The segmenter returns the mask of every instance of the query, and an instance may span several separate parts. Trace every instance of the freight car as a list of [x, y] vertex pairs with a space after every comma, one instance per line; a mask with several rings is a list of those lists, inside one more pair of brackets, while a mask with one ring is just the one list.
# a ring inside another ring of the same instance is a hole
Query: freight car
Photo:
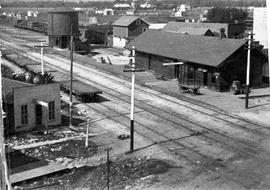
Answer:
[[31, 30], [38, 32], [45, 33], [43, 34], [47, 35], [48, 29], [48, 23], [42, 22], [34, 22], [22, 19], [18, 19], [14, 21], [14, 26], [20, 28]]
[[[92, 86], [86, 84], [80, 81], [76, 80], [73, 81], [72, 93], [75, 97], [81, 101], [85, 102], [88, 101], [97, 101], [98, 99], [98, 94], [101, 94], [102, 92], [102, 91]], [[70, 93], [70, 81], [62, 81], [64, 82], [60, 82], [61, 86], [61, 90], [65, 92], [66, 93]]]

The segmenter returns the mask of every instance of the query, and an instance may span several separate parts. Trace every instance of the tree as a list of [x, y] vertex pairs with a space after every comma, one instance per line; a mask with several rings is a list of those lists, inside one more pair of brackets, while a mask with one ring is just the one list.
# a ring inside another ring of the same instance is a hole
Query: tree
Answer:
[[220, 23], [234, 23], [235, 21], [242, 22], [247, 18], [248, 14], [249, 13], [244, 10], [235, 8], [220, 8], [216, 7], [209, 10], [207, 16], [207, 22]]

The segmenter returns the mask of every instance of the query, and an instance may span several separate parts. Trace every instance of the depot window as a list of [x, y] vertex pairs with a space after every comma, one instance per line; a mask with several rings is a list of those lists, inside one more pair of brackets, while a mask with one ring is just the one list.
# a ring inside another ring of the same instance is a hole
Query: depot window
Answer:
[[28, 123], [28, 114], [27, 105], [22, 105], [21, 108], [21, 123], [24, 125]]
[[54, 120], [55, 118], [55, 102], [54, 101], [50, 101], [49, 104], [49, 109], [48, 107], [49, 111], [49, 120]]

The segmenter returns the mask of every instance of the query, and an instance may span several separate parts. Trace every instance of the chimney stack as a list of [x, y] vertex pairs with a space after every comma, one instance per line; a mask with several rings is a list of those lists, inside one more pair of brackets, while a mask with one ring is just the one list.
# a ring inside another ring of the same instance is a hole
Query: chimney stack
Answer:
[[225, 29], [226, 28], [220, 28], [220, 39], [226, 38]]

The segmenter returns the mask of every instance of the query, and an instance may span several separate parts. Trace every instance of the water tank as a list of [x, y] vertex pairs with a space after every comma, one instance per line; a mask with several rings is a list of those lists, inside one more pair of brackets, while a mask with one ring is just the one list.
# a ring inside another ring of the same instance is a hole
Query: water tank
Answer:
[[72, 29], [73, 35], [79, 35], [78, 20], [78, 13], [77, 11], [70, 8], [62, 7], [61, 8], [57, 8], [50, 11], [48, 11], [48, 35], [51, 36], [61, 36], [70, 35], [71, 33], [71, 27]]

